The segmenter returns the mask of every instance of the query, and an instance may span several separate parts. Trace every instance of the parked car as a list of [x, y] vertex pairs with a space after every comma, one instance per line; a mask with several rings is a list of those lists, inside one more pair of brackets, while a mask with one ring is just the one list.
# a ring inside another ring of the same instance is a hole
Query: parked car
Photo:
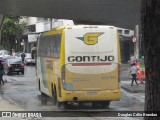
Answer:
[[21, 59], [21, 53], [17, 52], [16, 54], [15, 52], [15, 58]]
[[0, 50], [0, 58], [4, 58], [5, 57], [10, 56], [10, 52], [6, 50]]
[[31, 65], [35, 64], [34, 65], [36, 64], [35, 59], [32, 59], [31, 54], [32, 53], [25, 53], [26, 56], [25, 57], [24, 61], [25, 65], [33, 64]]
[[4, 58], [0, 57], [0, 60], [3, 65], [6, 64], [6, 60], [9, 59], [13, 58], [12, 59], [15, 57], [11, 56], [5, 56], [3, 57]]
[[4, 68], [5, 74], [10, 74], [10, 75], [14, 72], [20, 73], [24, 74], [24, 65], [20, 59], [12, 58], [8, 58], [10, 59], [6, 59], [6, 61], [4, 65]]

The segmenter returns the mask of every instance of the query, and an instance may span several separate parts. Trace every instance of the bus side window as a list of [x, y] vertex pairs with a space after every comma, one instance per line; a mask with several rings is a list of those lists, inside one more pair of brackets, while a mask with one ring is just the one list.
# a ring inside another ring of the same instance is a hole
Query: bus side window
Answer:
[[50, 52], [51, 50], [51, 57], [55, 56], [54, 55], [54, 50], [53, 52], [54, 47], [54, 43], [53, 38], [50, 42], [51, 48]]
[[46, 45], [45, 42], [46, 44], [45, 40], [46, 40], [45, 38], [42, 42], [42, 46], [45, 46], [43, 47], [42, 48], [42, 55], [44, 58], [46, 49]]
[[37, 48], [38, 46], [37, 54], [38, 52], [37, 56], [40, 56], [40, 45], [41, 39], [40, 41], [41, 37], [40, 36], [37, 42]]
[[61, 34], [59, 34], [55, 36], [55, 41], [54, 45], [55, 43], [54, 52], [54, 57], [59, 58], [60, 54], [60, 44], [61, 38]]
[[58, 54], [57, 47], [58, 49], [57, 40], [55, 40], [55, 46], [54, 53], [55, 53], [54, 57], [58, 57]]
[[44, 38], [43, 37], [43, 41], [42, 45], [44, 46], [43, 51], [43, 55], [54, 58], [58, 58], [60, 55], [60, 47], [61, 35], [59, 34], [57, 35], [48, 36]]
[[50, 40], [51, 42], [50, 37], [49, 35], [46, 40], [46, 48], [47, 52], [46, 53], [47, 57], [50, 57]]
[[53, 57], [55, 57], [55, 49], [56, 47], [55, 40], [53, 40]]
[[42, 48], [43, 44], [43, 37], [41, 37], [39, 43], [39, 56], [43, 56], [43, 46]]
[[60, 42], [62, 41], [58, 40], [57, 43], [57, 49], [58, 57], [60, 57]]

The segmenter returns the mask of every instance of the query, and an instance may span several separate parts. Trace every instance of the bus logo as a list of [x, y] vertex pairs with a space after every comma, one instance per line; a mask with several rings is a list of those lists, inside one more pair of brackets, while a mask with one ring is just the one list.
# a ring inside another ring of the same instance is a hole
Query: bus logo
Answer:
[[96, 32], [98, 33], [88, 33], [86, 34], [82, 37], [77, 37], [77, 39], [84, 41], [85, 44], [90, 45], [96, 45], [94, 44], [98, 43], [98, 37], [104, 33]]

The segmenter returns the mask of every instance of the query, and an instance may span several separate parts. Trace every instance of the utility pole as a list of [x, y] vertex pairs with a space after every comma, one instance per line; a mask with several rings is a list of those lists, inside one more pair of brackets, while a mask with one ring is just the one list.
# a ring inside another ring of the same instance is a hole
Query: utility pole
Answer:
[[50, 18], [50, 31], [52, 28], [52, 18]]
[[136, 37], [136, 41], [134, 45], [134, 55], [138, 60], [139, 58], [139, 25], [135, 25], [134, 36]]

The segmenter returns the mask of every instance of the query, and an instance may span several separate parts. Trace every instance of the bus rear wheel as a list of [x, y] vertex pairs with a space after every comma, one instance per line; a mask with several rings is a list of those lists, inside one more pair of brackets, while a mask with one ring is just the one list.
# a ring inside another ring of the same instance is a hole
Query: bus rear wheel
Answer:
[[63, 110], [67, 108], [67, 102], [58, 102], [57, 100], [57, 104], [58, 108]]
[[103, 109], [109, 108], [110, 102], [111, 101], [94, 101], [96, 102], [92, 102], [92, 107], [95, 108], [105, 108]]
[[105, 101], [101, 104], [103, 104], [103, 108], [109, 108], [110, 102], [111, 101]]
[[53, 89], [52, 94], [52, 100], [54, 107], [57, 103], [57, 94], [55, 89]]
[[103, 106], [101, 102], [102, 101], [94, 101], [96, 102], [92, 102], [92, 107], [95, 108], [102, 108]]

